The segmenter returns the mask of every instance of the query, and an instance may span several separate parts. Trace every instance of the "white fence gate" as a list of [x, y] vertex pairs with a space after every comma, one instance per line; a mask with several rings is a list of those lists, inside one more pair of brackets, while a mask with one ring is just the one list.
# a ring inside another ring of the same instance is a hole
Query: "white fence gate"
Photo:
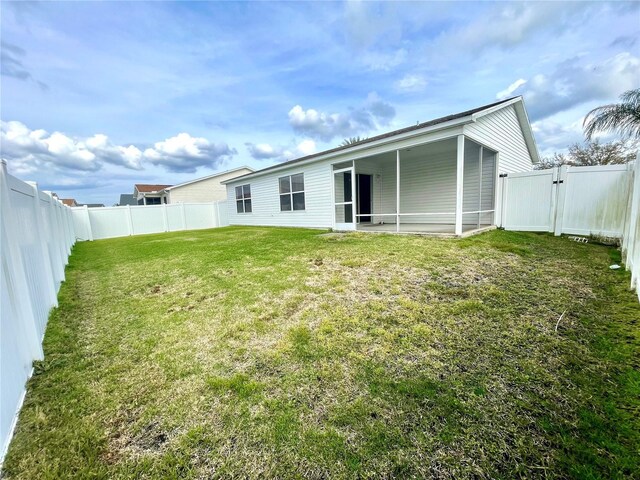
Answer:
[[0, 315], [0, 462], [6, 452], [24, 396], [26, 383], [31, 374], [33, 361], [43, 358], [42, 341], [50, 309], [57, 304], [57, 294], [60, 284], [65, 278], [64, 268], [75, 240], [70, 209], [46, 192], [40, 191], [35, 183], [26, 183], [8, 174], [5, 161], [0, 159], [0, 235], [1, 253], [0, 288], [1, 292]]
[[497, 224], [507, 230], [552, 232], [556, 235], [569, 234], [588, 236], [616, 237], [622, 240], [623, 259], [632, 276], [631, 286], [637, 290], [640, 297], [640, 153], [634, 164], [578, 167], [557, 167], [552, 169], [500, 175], [500, 213]]
[[593, 235], [622, 238], [629, 209], [629, 199], [631, 184], [633, 177], [633, 164], [625, 165], [592, 166], [584, 167], [560, 167], [544, 170], [509, 174], [501, 177], [502, 189], [502, 207], [499, 225], [508, 230], [553, 232], [557, 235], [564, 234]]
[[508, 230], [527, 231], [545, 231], [552, 232], [555, 220], [555, 209], [557, 194], [558, 169], [524, 172], [501, 175], [502, 199], [501, 217], [498, 225]]

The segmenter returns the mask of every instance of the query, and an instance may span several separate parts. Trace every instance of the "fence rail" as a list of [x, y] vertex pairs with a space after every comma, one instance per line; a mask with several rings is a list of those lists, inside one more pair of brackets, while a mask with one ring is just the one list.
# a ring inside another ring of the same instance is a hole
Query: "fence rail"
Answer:
[[0, 314], [0, 383], [0, 462], [6, 452], [25, 393], [26, 382], [31, 375], [33, 361], [43, 358], [42, 341], [50, 309], [57, 305], [57, 294], [60, 284], [65, 278], [64, 268], [75, 240], [71, 211], [48, 192], [40, 191], [35, 183], [26, 183], [8, 174], [5, 161], [0, 159], [0, 232], [1, 252], [0, 289], [1, 293]]

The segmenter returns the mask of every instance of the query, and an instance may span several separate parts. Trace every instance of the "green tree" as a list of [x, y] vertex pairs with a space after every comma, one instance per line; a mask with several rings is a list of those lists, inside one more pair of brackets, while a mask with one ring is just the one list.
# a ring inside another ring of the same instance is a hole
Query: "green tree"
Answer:
[[562, 165], [579, 166], [626, 164], [635, 158], [632, 148], [620, 141], [600, 144], [597, 140], [592, 142], [576, 143], [570, 146], [567, 154], [561, 153], [554, 153], [552, 156], [543, 158], [540, 163], [535, 167], [538, 169], [547, 169]]
[[640, 139], [640, 89], [636, 89], [627, 91], [620, 96], [621, 103], [602, 106], [591, 110], [584, 119], [583, 126], [586, 138], [590, 141], [596, 132], [605, 132], [616, 133], [622, 136], [623, 139]]

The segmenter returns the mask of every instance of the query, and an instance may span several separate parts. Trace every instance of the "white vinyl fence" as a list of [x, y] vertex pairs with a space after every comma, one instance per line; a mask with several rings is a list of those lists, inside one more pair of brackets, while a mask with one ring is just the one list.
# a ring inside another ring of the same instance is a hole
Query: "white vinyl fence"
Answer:
[[622, 245], [622, 255], [627, 269], [632, 272], [631, 287], [636, 289], [640, 301], [640, 152], [636, 158], [634, 175], [630, 185], [630, 192], [628, 200], [627, 217], [623, 234]]
[[32, 361], [43, 358], [42, 342], [50, 309], [57, 305], [57, 294], [60, 284], [65, 278], [64, 268], [75, 240], [70, 209], [46, 192], [40, 191], [35, 183], [26, 183], [8, 174], [5, 161], [0, 159], [0, 253], [2, 265], [0, 273], [1, 302], [0, 307], [0, 462], [4, 458], [25, 393], [25, 385], [32, 372]]
[[227, 202], [166, 204], [149, 206], [134, 206], [100, 207], [96, 208], [78, 207], [72, 208], [73, 222], [76, 236], [78, 240], [93, 240], [143, 234], [169, 232], [185, 230], [214, 228], [228, 225], [228, 219]]
[[501, 209], [497, 224], [507, 230], [552, 232], [556, 235], [565, 234], [621, 238], [625, 264], [632, 273], [632, 287], [638, 289], [638, 278], [640, 274], [640, 227], [638, 218], [640, 199], [640, 155], [634, 164], [620, 165], [573, 167], [564, 166], [546, 170], [515, 173], [500, 177], [500, 187]]

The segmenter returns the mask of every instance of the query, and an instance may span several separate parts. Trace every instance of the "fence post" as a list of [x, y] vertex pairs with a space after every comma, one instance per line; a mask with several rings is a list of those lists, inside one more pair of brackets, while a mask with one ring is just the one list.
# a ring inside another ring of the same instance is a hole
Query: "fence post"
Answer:
[[134, 234], [133, 223], [131, 211], [131, 207], [130, 205], [126, 205], [127, 224], [128, 228], [129, 236], [135, 235]]
[[498, 212], [499, 216], [499, 222], [498, 226], [502, 228], [506, 229], [506, 207], [508, 199], [508, 174], [504, 173], [500, 173], [498, 177], [498, 181], [499, 189], [498, 187], [499, 200], [498, 204], [501, 205]]
[[181, 212], [182, 220], [183, 230], [186, 230], [187, 228], [186, 219], [185, 204], [183, 203], [181, 203]]
[[163, 222], [164, 230], [165, 232], [169, 232], [168, 216], [167, 209], [167, 204], [161, 204], [163, 216]]
[[56, 287], [49, 250], [47, 243], [48, 232], [44, 224], [43, 212], [40, 203], [39, 190], [36, 182], [30, 182], [26, 182], [34, 189], [34, 205], [36, 217], [36, 225], [38, 242], [41, 248], [43, 263], [43, 274], [47, 281], [46, 283], [49, 300], [53, 306], [58, 306]]
[[635, 288], [640, 300], [640, 238], [637, 237], [638, 227], [638, 223], [640, 223], [640, 152], [638, 152], [634, 165], [632, 183], [629, 194], [631, 198], [631, 207], [629, 212], [628, 225], [629, 233], [626, 238], [623, 238], [623, 245], [626, 244], [626, 256], [625, 261], [627, 268], [631, 268], [631, 289]]
[[211, 208], [212, 220], [212, 227], [215, 228], [218, 226], [218, 218], [217, 220], [218, 213], [217, 215], [216, 201], [213, 201], [211, 205], [212, 209]]
[[56, 204], [56, 200], [51, 191], [43, 191], [49, 198], [49, 217], [51, 229], [49, 233], [52, 247], [56, 253], [56, 261], [58, 268], [58, 281], [64, 281], [65, 277], [65, 273], [66, 257], [65, 259], [63, 248], [60, 244], [60, 226], [58, 220]]
[[555, 234], [556, 222], [556, 218], [558, 199], [558, 189], [559, 185], [560, 173], [559, 167], [555, 166], [557, 167], [552, 167], [552, 186], [550, 203], [549, 218], [549, 227], [548, 231]]
[[221, 227], [221, 221], [220, 214], [219, 201], [217, 201], [215, 202], [216, 208], [217, 221], [215, 226], [217, 227]]
[[87, 205], [83, 205], [84, 216], [85, 216], [88, 235], [88, 239], [89, 241], [93, 241], [94, 239], [92, 229], [91, 220], [89, 210]]
[[559, 237], [562, 233], [565, 201], [566, 195], [566, 184], [568, 176], [568, 167], [564, 165], [559, 168], [556, 187], [557, 187], [556, 203], [554, 229], [554, 235]]

